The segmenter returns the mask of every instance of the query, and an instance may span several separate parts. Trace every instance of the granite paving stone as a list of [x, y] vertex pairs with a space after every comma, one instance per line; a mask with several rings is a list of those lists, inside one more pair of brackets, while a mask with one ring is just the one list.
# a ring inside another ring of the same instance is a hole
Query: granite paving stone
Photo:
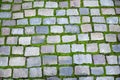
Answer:
[[27, 60], [27, 67], [30, 67], [41, 66], [41, 58], [39, 57], [28, 57]]
[[30, 68], [30, 73], [29, 71], [30, 77], [34, 77], [32, 78], [37, 77], [42, 77], [42, 72], [41, 68]]
[[58, 80], [120, 80], [120, 49], [120, 16], [119, 18], [120, 10], [120, 0], [0, 0], [0, 80]]

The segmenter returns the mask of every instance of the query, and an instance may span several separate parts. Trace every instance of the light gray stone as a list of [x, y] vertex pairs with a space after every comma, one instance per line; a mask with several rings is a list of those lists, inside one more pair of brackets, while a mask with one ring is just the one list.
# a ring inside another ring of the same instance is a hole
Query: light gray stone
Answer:
[[78, 12], [78, 10], [76, 9], [67, 9], [67, 14], [68, 16], [75, 15], [79, 15]]
[[79, 11], [80, 11], [80, 15], [88, 15], [89, 13], [89, 9], [87, 8], [80, 8]]
[[105, 56], [103, 55], [93, 55], [93, 58], [94, 64], [98, 65], [96, 64], [105, 64], [106, 63]]
[[102, 6], [114, 6], [114, 4], [112, 0], [100, 0], [101, 7]]
[[10, 47], [8, 46], [1, 46], [0, 49], [0, 55], [9, 55], [10, 53]]
[[80, 18], [80, 16], [71, 16], [69, 17], [70, 21], [70, 24], [80, 24], [81, 23]]
[[92, 15], [100, 15], [100, 10], [98, 9], [92, 8], [94, 9], [90, 9], [91, 16]]
[[5, 37], [0, 37], [0, 45], [3, 45], [5, 42]]
[[50, 27], [51, 33], [62, 33], [63, 31], [63, 26], [52, 26]]
[[[54, 16], [54, 10], [52, 9], [38, 9], [38, 15], [45, 16]], [[49, 13], [49, 14], [48, 15], [48, 13]]]
[[12, 14], [11, 16], [11, 12], [0, 12], [0, 18], [11, 18]]
[[36, 7], [34, 8], [39, 7], [44, 7], [44, 1], [34, 1], [33, 7]]
[[104, 38], [103, 33], [91, 33], [91, 40], [103, 40]]
[[102, 43], [100, 44], [99, 45], [100, 53], [110, 53], [111, 52], [110, 45], [106, 43]]
[[117, 38], [116, 34], [106, 34], [105, 37], [106, 42], [117, 42]]
[[88, 34], [78, 34], [78, 40], [81, 41], [88, 41], [89, 39], [89, 38]]
[[12, 66], [24, 66], [25, 64], [25, 57], [11, 57], [9, 61], [9, 65]]
[[115, 15], [115, 10], [112, 8], [102, 8], [101, 11], [103, 15]]
[[71, 67], [60, 67], [59, 71], [60, 71], [59, 75], [62, 76], [71, 76], [73, 73], [73, 68]]
[[108, 64], [118, 64], [117, 57], [117, 56], [112, 55], [110, 56], [106, 56], [106, 57]]
[[22, 4], [22, 9], [28, 9], [32, 8], [32, 2], [26, 2]]
[[60, 24], [68, 24], [68, 18], [57, 18], [57, 23]]
[[11, 32], [13, 35], [22, 35], [24, 32], [23, 28], [13, 28]]
[[82, 24], [81, 27], [81, 31], [84, 32], [92, 32], [92, 28], [91, 24]]
[[23, 46], [13, 46], [12, 49], [12, 54], [15, 54], [18, 55], [16, 54], [21, 55], [23, 54]]
[[16, 19], [23, 18], [23, 12], [15, 12], [17, 13], [13, 13], [13, 17], [11, 18]]
[[80, 29], [78, 25], [67, 25], [63, 26], [65, 27], [65, 33], [80, 33]]
[[106, 74], [109, 75], [119, 75], [120, 73], [120, 66], [106, 66]]
[[19, 37], [7, 37], [6, 45], [7, 44], [17, 44], [18, 38]]
[[39, 47], [26, 47], [25, 52], [25, 56], [36, 56], [40, 55], [40, 51]]
[[46, 42], [45, 41], [45, 36], [43, 35], [39, 36], [32, 36], [32, 44], [37, 44]]
[[59, 56], [58, 58], [60, 66], [61, 65], [68, 64], [72, 64], [72, 57], [68, 56]]
[[12, 11], [20, 11], [21, 9], [21, 4], [14, 4], [12, 7]]
[[66, 1], [61, 1], [63, 2], [59, 2], [59, 7], [62, 8], [68, 8], [68, 2]]
[[95, 7], [99, 6], [98, 1], [96, 0], [91, 1], [85, 0], [83, 2], [83, 5], [86, 7]]
[[60, 53], [70, 53], [70, 45], [69, 44], [65, 44], [63, 45], [57, 45], [57, 52]]
[[80, 77], [79, 80], [94, 80], [94, 77]]
[[36, 10], [34, 9], [30, 9], [32, 10], [26, 10], [24, 11], [25, 17], [31, 17], [36, 15]]
[[72, 44], [72, 52], [85, 52], [84, 44]]
[[98, 48], [97, 43], [90, 43], [86, 45], [87, 52], [97, 52], [98, 50]]
[[94, 75], [103, 75], [104, 74], [104, 70], [103, 67], [92, 67], [91, 69], [91, 73]]
[[26, 27], [25, 28], [25, 34], [34, 34], [35, 32], [35, 27], [33, 26], [28, 26]]
[[17, 25], [28, 25], [28, 19], [20, 19], [18, 20], [17, 21]]
[[90, 71], [89, 66], [75, 66], [75, 75], [90, 75]]
[[14, 20], [3, 20], [2, 25], [3, 26], [15, 26], [16, 25], [16, 21]]
[[8, 66], [8, 57], [0, 57], [0, 66]]
[[9, 35], [10, 33], [10, 28], [1, 28], [1, 32], [2, 30], [1, 34], [4, 35]]
[[107, 27], [106, 24], [94, 24], [94, 30], [100, 32], [98, 31], [103, 32], [107, 31]]
[[49, 29], [48, 26], [37, 26], [36, 29], [36, 33], [39, 34], [48, 34], [49, 33]]
[[107, 17], [106, 21], [107, 21], [108, 24], [118, 24], [118, 17]]
[[47, 43], [60, 43], [60, 36], [59, 35], [56, 35], [52, 36], [47, 36]]
[[41, 23], [41, 18], [30, 18], [30, 24], [33, 25], [40, 25]]
[[92, 17], [92, 21], [95, 23], [105, 23], [105, 21], [104, 17]]
[[56, 16], [65, 16], [66, 14], [66, 10], [62, 9], [60, 10], [56, 10]]
[[53, 55], [44, 55], [43, 58], [43, 64], [46, 65], [50, 65], [57, 64], [57, 56]]
[[112, 32], [120, 32], [120, 26], [118, 25], [109, 25], [109, 31]]
[[120, 45], [119, 44], [117, 45], [112, 45], [112, 48], [113, 52], [120, 52]]
[[54, 53], [55, 51], [55, 46], [53, 45], [44, 45], [42, 46], [41, 47], [41, 53]]
[[19, 40], [19, 44], [24, 45], [30, 45], [31, 43], [31, 37], [20, 37]]
[[77, 54], [79, 55], [74, 55], [73, 58], [74, 61], [72, 61], [76, 64], [85, 64], [83, 63], [87, 64], [91, 64], [92, 62], [92, 56], [89, 54], [84, 55], [82, 54]]
[[103, 77], [97, 77], [96, 80], [114, 80], [114, 77], [110, 76], [107, 76]]
[[42, 69], [40, 68], [30, 68], [30, 77], [42, 77]]
[[62, 36], [62, 42], [71, 42], [76, 41], [76, 35], [66, 35]]
[[58, 7], [58, 3], [57, 2], [53, 2], [47, 1], [45, 7], [48, 8], [57, 8]]
[[57, 73], [57, 68], [55, 67], [44, 67], [43, 71], [44, 75], [49, 76], [55, 76]]
[[12, 73], [12, 70], [8, 68], [9, 69], [0, 69], [0, 77], [11, 77]]
[[18, 69], [13, 69], [13, 78], [27, 78], [28, 76], [28, 69], [24, 68], [20, 68]]
[[32, 67], [41, 66], [41, 58], [39, 57], [30, 57], [28, 58], [27, 59], [27, 67]]
[[55, 24], [56, 22], [56, 18], [52, 17], [48, 18], [44, 18], [43, 20], [43, 24]]

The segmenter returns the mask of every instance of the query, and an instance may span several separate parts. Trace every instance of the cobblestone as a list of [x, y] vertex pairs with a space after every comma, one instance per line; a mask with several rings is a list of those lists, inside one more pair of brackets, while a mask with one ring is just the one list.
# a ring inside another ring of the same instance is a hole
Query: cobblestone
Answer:
[[21, 80], [33, 80], [31, 79], [38, 80], [120, 80], [120, 49], [120, 43], [119, 45], [120, 37], [120, 16], [119, 18], [120, 10], [120, 0], [55, 0], [14, 0], [1, 0], [0, 3], [0, 80], [14, 80], [12, 79]]

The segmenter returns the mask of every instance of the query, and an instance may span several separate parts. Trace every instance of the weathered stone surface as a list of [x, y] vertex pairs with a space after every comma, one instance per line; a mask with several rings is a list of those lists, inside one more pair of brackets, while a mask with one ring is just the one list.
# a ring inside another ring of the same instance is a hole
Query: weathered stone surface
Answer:
[[14, 35], [22, 35], [24, 32], [23, 28], [16, 28], [12, 29], [12, 32], [10, 32]]
[[8, 66], [8, 57], [0, 57], [0, 66]]
[[97, 52], [98, 50], [98, 48], [97, 43], [90, 43], [92, 44], [87, 44], [86, 48], [87, 50], [87, 52]]
[[26, 27], [25, 28], [25, 34], [34, 34], [35, 32], [35, 27], [33, 26], [28, 26]]
[[56, 2], [52, 2], [48, 1], [48, 3], [47, 1], [45, 7], [48, 8], [57, 8], [58, 7], [58, 3]]
[[30, 45], [31, 43], [31, 37], [20, 37], [19, 40], [19, 44], [24, 45]]
[[120, 74], [120, 66], [106, 66], [106, 74], [111, 75], [116, 75]]
[[71, 76], [73, 72], [73, 68], [71, 67], [60, 67], [59, 71], [60, 71], [59, 75], [62, 76]]
[[30, 67], [41, 66], [41, 58], [39, 57], [30, 57], [28, 58], [27, 59], [27, 67]]
[[85, 55], [81, 54], [77, 55], [74, 55], [73, 58], [73, 62], [76, 64], [82, 64], [86, 63], [87, 64], [91, 64], [92, 62], [92, 56], [89, 54]]
[[46, 55], [44, 56], [43, 57], [43, 64], [45, 65], [49, 64], [50, 65], [57, 64], [57, 56], [53, 55]]
[[65, 33], [80, 33], [80, 30], [79, 26], [75, 25], [65, 25]]
[[43, 71], [44, 75], [51, 76], [53, 76], [57, 74], [57, 68], [55, 67], [44, 67]]
[[42, 77], [42, 69], [40, 68], [30, 68], [30, 77]]
[[60, 56], [58, 57], [59, 63], [60, 65], [67, 64], [72, 64], [72, 57], [68, 56]]
[[76, 9], [68, 9], [67, 11], [67, 15], [78, 15], [78, 10]]
[[105, 56], [103, 55], [93, 55], [93, 58], [94, 64], [98, 65], [96, 64], [105, 64], [106, 63]]
[[91, 40], [103, 40], [104, 38], [103, 33], [91, 33]]
[[62, 33], [63, 31], [63, 26], [52, 26], [50, 27], [51, 33]]
[[45, 36], [33, 36], [32, 39], [32, 44], [44, 43], [45, 41]]
[[60, 41], [60, 36], [58, 35], [54, 35], [56, 36], [48, 36], [47, 39], [47, 43], [59, 43]]
[[85, 44], [72, 44], [72, 52], [85, 52], [84, 45]]
[[106, 41], [109, 42], [116, 42], [117, 40], [116, 34], [106, 34], [105, 37]]
[[49, 33], [49, 29], [48, 26], [37, 26], [36, 29], [36, 33], [39, 34], [48, 34]]
[[90, 75], [90, 73], [89, 66], [75, 66], [75, 75]]
[[[54, 10], [52, 9], [38, 9], [38, 15], [45, 16], [53, 16], [54, 14]], [[49, 14], [48, 15], [48, 13], [49, 13]]]
[[17, 54], [22, 55], [23, 53], [23, 46], [13, 46], [12, 49], [12, 54]]
[[2, 26], [15, 26], [16, 25], [16, 21], [14, 20], [3, 20]]
[[28, 76], [28, 69], [24, 68], [20, 68], [18, 69], [13, 69], [13, 78], [27, 78]]
[[50, 18], [44, 18], [43, 20], [43, 24], [55, 24], [56, 22], [56, 18], [52, 17]]
[[80, 16], [71, 16], [69, 17], [70, 21], [70, 24], [80, 24], [81, 23], [80, 18]]
[[117, 57], [118, 56], [114, 56], [112, 55], [110, 56], [106, 56], [106, 57], [108, 64], [118, 64]]
[[112, 45], [112, 48], [113, 52], [120, 52], [120, 45]]
[[82, 24], [81, 27], [82, 32], [92, 32], [92, 28], [91, 24]]
[[0, 12], [0, 18], [11, 18], [12, 14], [11, 16], [11, 12]]
[[63, 36], [62, 37], [62, 42], [71, 42], [76, 41], [76, 36], [74, 35], [65, 35]]
[[105, 77], [97, 77], [96, 80], [114, 80], [114, 77], [108, 76], [110, 77], [107, 76]]
[[12, 73], [12, 70], [8, 68], [9, 69], [0, 69], [0, 77], [11, 77]]
[[88, 34], [78, 34], [78, 40], [81, 41], [88, 41], [89, 39], [89, 38]]
[[25, 17], [29, 17], [37, 15], [36, 14], [36, 10], [32, 9], [33, 10], [26, 10], [24, 11]]
[[9, 65], [12, 66], [24, 66], [25, 64], [25, 57], [11, 57], [9, 61]]
[[6, 43], [9, 44], [17, 44], [18, 38], [19, 37], [8, 37]]
[[91, 69], [91, 73], [94, 75], [103, 75], [104, 74], [104, 70], [103, 67], [92, 67]]
[[35, 1], [33, 5], [33, 7], [43, 7], [44, 5], [44, 1]]
[[10, 53], [10, 47], [8, 46], [1, 46], [0, 49], [0, 55], [9, 55]]
[[30, 24], [33, 25], [40, 25], [41, 23], [41, 18], [30, 18]]
[[100, 53], [110, 53], [111, 52], [110, 45], [105, 43], [100, 43], [102, 44], [99, 44]]
[[94, 80], [94, 77], [80, 77], [79, 80]]
[[40, 54], [40, 50], [39, 47], [26, 47], [25, 52], [25, 56], [38, 56]]
[[57, 23], [60, 24], [68, 24], [68, 18], [57, 18]]
[[85, 7], [94, 7], [99, 6], [98, 1], [94, 0], [92, 1], [84, 0], [83, 3]]
[[66, 44], [62, 45], [57, 45], [57, 52], [62, 53], [70, 53], [70, 45], [68, 44], [64, 45]]
[[54, 45], [43, 45], [45, 46], [41, 46], [41, 53], [54, 53], [55, 51], [55, 49]]
[[112, 0], [100, 0], [101, 6], [114, 6], [114, 4]]

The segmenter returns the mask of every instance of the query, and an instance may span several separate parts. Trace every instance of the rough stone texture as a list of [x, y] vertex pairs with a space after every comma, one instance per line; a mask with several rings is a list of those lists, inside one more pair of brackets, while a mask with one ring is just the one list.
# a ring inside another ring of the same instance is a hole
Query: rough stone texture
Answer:
[[52, 26], [50, 27], [51, 33], [62, 33], [63, 31], [63, 26]]
[[70, 24], [78, 24], [82, 21], [80, 21], [80, 17], [78, 16], [71, 16], [69, 17], [70, 21]]
[[68, 24], [68, 18], [57, 18], [57, 23], [60, 24]]
[[43, 20], [43, 24], [55, 24], [56, 22], [56, 18], [52, 17], [50, 18], [44, 18]]
[[80, 77], [79, 80], [94, 80], [94, 78], [92, 77]]
[[81, 27], [82, 32], [92, 32], [92, 28], [90, 24], [82, 24]]
[[13, 69], [13, 78], [27, 78], [28, 76], [28, 69], [22, 68], [18, 68], [20, 69]]
[[114, 80], [114, 77], [109, 76], [111, 77], [107, 76], [105, 77], [97, 77], [96, 80]]
[[0, 77], [11, 77], [12, 70], [8, 68], [9, 69], [0, 69]]
[[98, 48], [97, 43], [90, 43], [92, 44], [87, 44], [86, 48], [87, 46], [86, 50], [87, 48], [87, 52], [97, 52], [98, 50]]
[[81, 41], [88, 41], [89, 39], [89, 38], [88, 34], [78, 34], [78, 40]]
[[30, 67], [41, 66], [41, 58], [39, 57], [30, 57], [28, 58], [27, 59], [27, 67]]
[[30, 77], [42, 77], [42, 72], [41, 68], [30, 68]]
[[72, 44], [72, 52], [85, 52], [84, 45], [85, 44]]
[[82, 64], [86, 63], [87, 64], [91, 64], [92, 62], [92, 56], [89, 54], [85, 55], [81, 54], [77, 55], [75, 55], [73, 56], [73, 60], [75, 64]]
[[90, 71], [88, 66], [75, 66], [75, 75], [90, 75]]
[[41, 18], [31, 18], [30, 20], [30, 24], [33, 25], [40, 25], [41, 23]]
[[76, 41], [76, 36], [74, 35], [64, 35], [66, 36], [62, 36], [62, 42], [71, 42]]
[[120, 74], [120, 66], [106, 66], [106, 74], [111, 75], [116, 75]]
[[57, 45], [57, 52], [62, 53], [70, 53], [70, 45], [68, 44], [64, 45]]
[[[38, 11], [38, 15], [45, 16], [53, 16], [54, 12], [54, 10], [52, 9], [39, 9]], [[49, 13], [49, 14], [48, 15], [48, 13]]]
[[72, 64], [72, 57], [68, 56], [60, 56], [58, 57], [59, 63], [60, 65], [65, 64]]
[[37, 26], [36, 29], [36, 33], [41, 34], [48, 34], [49, 31], [48, 26]]
[[25, 56], [38, 56], [40, 54], [40, 50], [39, 47], [26, 47], [25, 52]]
[[91, 69], [91, 73], [94, 75], [103, 75], [104, 74], [104, 70], [103, 67], [92, 67]]
[[58, 6], [57, 2], [46, 2], [46, 3], [45, 7], [48, 8], [57, 8]]
[[113, 52], [120, 52], [120, 45], [112, 45], [112, 48]]
[[57, 74], [57, 71], [56, 67], [44, 67], [43, 73], [45, 74], [43, 75], [52, 76], [53, 76]]
[[103, 40], [104, 38], [103, 33], [91, 33], [91, 40]]
[[68, 9], [67, 11], [67, 15], [78, 15], [78, 13], [77, 9]]
[[25, 64], [25, 58], [23, 57], [11, 57], [9, 61], [9, 65], [12, 66], [24, 66]]
[[46, 42], [45, 41], [45, 36], [33, 36], [32, 39], [32, 44], [37, 44]]
[[58, 35], [54, 35], [56, 36], [48, 36], [47, 39], [47, 43], [59, 43], [60, 41], [60, 36]]
[[26, 27], [25, 28], [25, 34], [34, 34], [35, 32], [35, 27], [33, 26], [28, 26]]
[[22, 55], [23, 53], [23, 46], [13, 46], [12, 49], [12, 54], [17, 54]]
[[8, 66], [8, 57], [0, 57], [0, 66]]
[[65, 25], [65, 33], [80, 33], [80, 31], [79, 26], [75, 25]]
[[105, 64], [106, 63], [105, 56], [103, 55], [94, 55], [93, 58], [94, 64]]
[[19, 37], [8, 37], [6, 43], [9, 44], [17, 44], [18, 38]]
[[31, 43], [31, 37], [20, 37], [19, 40], [19, 44], [26, 45], [30, 45]]
[[35, 16], [36, 14], [36, 10], [25, 10], [24, 15], [25, 13], [25, 17]]
[[54, 53], [55, 51], [55, 47], [52, 45], [43, 45], [45, 46], [41, 46], [41, 53]]
[[117, 58], [117, 56], [111, 56], [113, 55], [109, 56], [106, 56], [108, 64], [117, 64], [118, 63]]
[[44, 65], [49, 64], [49, 65], [56, 64], [57, 64], [57, 56], [51, 55], [47, 55], [43, 56], [43, 63]]
[[2, 26], [15, 26], [16, 25], [16, 21], [14, 20], [3, 20]]
[[105, 37], [106, 41], [109, 42], [116, 42], [117, 41], [116, 36], [116, 34], [106, 34]]
[[71, 76], [73, 72], [73, 68], [71, 67], [60, 67], [59, 72], [60, 70], [60, 74], [58, 75], [65, 76]]
[[10, 53], [10, 47], [8, 46], [1, 46], [0, 49], [0, 55], [9, 55]]
[[105, 43], [101, 43], [103, 44], [99, 44], [100, 52], [101, 53], [110, 53], [111, 52], [110, 45]]

